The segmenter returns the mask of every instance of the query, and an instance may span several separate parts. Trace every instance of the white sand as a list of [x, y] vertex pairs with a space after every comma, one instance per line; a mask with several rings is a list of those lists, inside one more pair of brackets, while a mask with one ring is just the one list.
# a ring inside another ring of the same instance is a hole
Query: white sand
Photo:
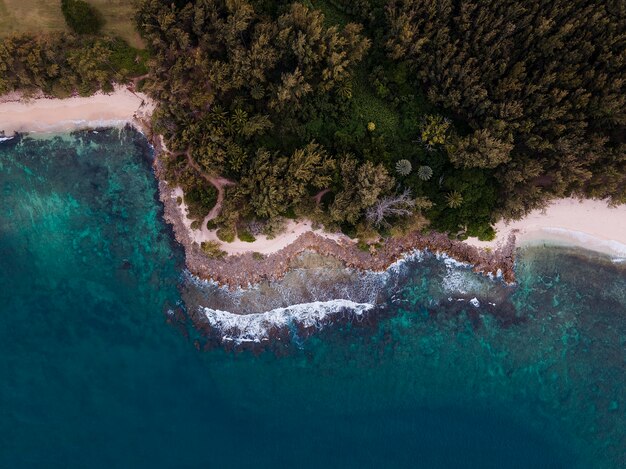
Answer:
[[122, 86], [116, 86], [114, 92], [106, 94], [100, 92], [90, 97], [73, 97], [65, 99], [39, 98], [25, 101], [10, 99], [5, 99], [0, 102], [0, 132], [4, 131], [5, 135], [9, 136], [16, 132], [52, 133], [92, 127], [122, 127], [128, 123], [132, 123], [148, 117], [154, 109], [154, 105], [148, 97], [140, 93], [135, 93]]
[[[323, 237], [329, 238], [341, 243], [354, 242], [348, 237], [342, 234], [332, 234], [324, 232], [321, 230], [313, 230], [311, 221], [307, 220], [297, 221], [289, 220], [286, 231], [273, 239], [269, 239], [263, 235], [257, 236], [255, 241], [251, 243], [242, 241], [238, 239], [230, 243], [223, 242], [218, 239], [216, 234], [216, 230], [208, 230], [206, 226], [207, 218], [203, 221], [202, 226], [196, 230], [191, 229], [192, 220], [187, 217], [188, 210], [184, 202], [179, 207], [184, 225], [189, 231], [190, 236], [193, 241], [199, 244], [205, 241], [218, 241], [221, 245], [221, 249], [230, 255], [240, 254], [250, 252], [258, 252], [264, 254], [270, 254], [276, 252], [292, 243], [299, 237], [306, 232], [311, 231]], [[173, 190], [171, 194], [172, 198], [176, 199], [183, 196], [183, 190], [179, 187]]]
[[508, 222], [499, 222], [496, 226], [497, 235], [495, 240], [488, 242], [483, 242], [475, 238], [467, 239], [468, 243], [478, 247], [487, 248], [494, 248], [506, 242], [510, 234], [516, 234], [516, 243], [521, 246], [546, 244], [575, 246], [604, 253], [619, 258], [626, 258], [626, 204], [611, 208], [606, 201], [594, 200], [581, 200], [570, 198], [553, 201], [543, 210], [535, 210], [521, 220]]

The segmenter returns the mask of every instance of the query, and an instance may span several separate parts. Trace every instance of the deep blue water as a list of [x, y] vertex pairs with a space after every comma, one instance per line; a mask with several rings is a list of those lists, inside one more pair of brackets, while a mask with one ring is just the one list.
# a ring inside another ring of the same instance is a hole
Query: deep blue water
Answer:
[[[17, 139], [0, 144], [0, 467], [252, 467], [617, 468], [626, 466], [626, 274], [620, 265], [575, 249], [537, 248], [520, 253], [517, 287], [507, 287], [431, 256], [407, 262], [385, 290], [386, 306], [357, 321], [339, 321], [285, 347], [254, 353], [196, 349], [203, 339], [187, 324], [184, 331], [172, 324], [168, 312], [179, 308], [186, 281], [182, 273], [182, 254], [162, 220], [148, 150], [142, 137], [131, 131], [81, 132], [43, 140]], [[467, 301], [474, 294], [481, 300], [478, 308]]]

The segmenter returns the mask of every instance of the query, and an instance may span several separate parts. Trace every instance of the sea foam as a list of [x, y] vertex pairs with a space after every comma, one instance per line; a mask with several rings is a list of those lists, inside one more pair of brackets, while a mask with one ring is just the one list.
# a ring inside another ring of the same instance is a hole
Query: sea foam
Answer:
[[348, 300], [337, 299], [329, 301], [321, 301], [299, 304], [275, 309], [261, 313], [245, 314], [239, 314], [203, 307], [199, 307], [207, 320], [208, 324], [222, 334], [222, 341], [239, 343], [250, 342], [268, 341], [272, 331], [289, 326], [299, 326], [305, 328], [321, 328], [325, 321], [336, 315], [347, 311], [356, 316], [361, 316], [366, 312], [372, 309], [374, 305], [367, 303], [358, 303]]

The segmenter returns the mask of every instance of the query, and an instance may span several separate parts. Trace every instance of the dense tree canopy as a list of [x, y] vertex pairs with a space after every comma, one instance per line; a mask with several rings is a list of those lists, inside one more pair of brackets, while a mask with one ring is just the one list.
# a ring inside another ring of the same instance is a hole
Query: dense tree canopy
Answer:
[[[223, 239], [233, 239], [237, 232], [248, 239], [261, 232], [274, 235], [289, 217], [306, 216], [335, 229], [373, 240], [404, 227], [424, 225], [416, 221], [422, 209], [433, 227], [459, 237], [494, 235], [491, 226], [499, 216], [516, 217], [554, 197], [578, 194], [626, 202], [626, 26], [624, 6], [615, 0], [596, 5], [583, 0], [528, 1], [496, 0], [180, 0], [140, 0], [135, 20], [152, 56], [145, 88], [159, 103], [153, 118], [154, 130], [164, 135], [171, 153], [166, 159], [166, 178], [183, 187], [187, 204], [197, 227], [209, 212], [219, 215], [211, 223]], [[0, 43], [0, 92], [39, 90], [58, 96], [90, 93], [147, 72], [140, 53], [116, 38], [59, 34], [47, 36], [14, 36]], [[223, 210], [211, 211], [218, 200], [218, 188]], [[217, 180], [228, 182], [224, 187], [213, 186]], [[65, 7], [79, 3], [64, 0]]]
[[619, 202], [626, 202], [626, 79], [626, 24], [624, 4], [618, 1], [590, 2], [583, 0], [525, 1], [503, 0], [395, 0], [388, 3], [387, 15], [390, 27], [387, 44], [392, 59], [407, 62], [426, 89], [428, 98], [468, 124], [474, 132], [458, 139], [450, 147], [450, 159], [456, 166], [468, 168], [496, 168], [495, 177], [502, 186], [503, 201], [502, 214], [515, 217], [549, 197], [583, 193], [596, 197], [610, 197]]
[[59, 33], [55, 34], [37, 36], [21, 35], [4, 38], [0, 43], [0, 94], [18, 90], [27, 92], [42, 90], [48, 94], [60, 97], [65, 97], [77, 91], [81, 94], [88, 95], [101, 89], [110, 91], [114, 82], [124, 82], [131, 76], [146, 73], [146, 68], [142, 61], [136, 59], [142, 55], [120, 39], [115, 39], [104, 37], [80, 37], [70, 34]]
[[138, 25], [154, 55], [153, 72], [147, 89], [161, 102], [154, 121], [177, 156], [169, 164], [171, 178], [185, 186], [178, 176], [181, 166], [191, 166], [205, 173], [229, 177], [237, 184], [228, 191], [227, 210], [216, 222], [233, 230], [246, 219], [278, 220], [295, 212], [350, 230], [376, 219], [378, 227], [391, 225], [381, 214], [404, 214], [407, 205], [397, 197], [408, 189], [417, 200], [431, 199], [428, 215], [434, 227], [462, 237], [470, 235], [492, 236], [491, 225], [499, 215], [518, 216], [551, 197], [580, 193], [626, 201], [625, 111], [624, 74], [626, 48], [623, 15], [616, 2], [595, 6], [583, 1], [531, 2], [460, 0], [339, 0], [294, 2], [287, 0], [202, 0], [169, 3], [156, 0], [142, 0], [137, 16]]

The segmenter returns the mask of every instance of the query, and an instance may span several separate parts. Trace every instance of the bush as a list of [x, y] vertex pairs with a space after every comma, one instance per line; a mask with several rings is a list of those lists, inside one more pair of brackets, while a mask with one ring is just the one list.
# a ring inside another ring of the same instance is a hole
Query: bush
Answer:
[[61, 7], [65, 20], [71, 30], [78, 34], [98, 34], [105, 23], [100, 13], [90, 4], [82, 0], [61, 0]]
[[235, 231], [229, 228], [221, 228], [217, 230], [216, 234], [218, 238], [222, 241], [230, 243], [234, 241], [235, 239]]
[[136, 76], [143, 75], [148, 73], [147, 61], [149, 55], [148, 51], [137, 49], [131, 46], [123, 40], [118, 38], [114, 40], [111, 46], [111, 52], [110, 61], [111, 65], [117, 72], [121, 72], [125, 75]]
[[209, 184], [197, 183], [185, 188], [184, 201], [186, 202], [188, 209], [190, 218], [194, 218], [203, 219], [213, 207], [217, 200], [217, 192], [213, 186]]
[[210, 219], [212, 220], [208, 220], [207, 225], [206, 225], [208, 230], [214, 230], [218, 228], [218, 226], [214, 219]]
[[267, 236], [268, 239], [273, 239], [277, 236], [283, 233], [286, 229], [287, 224], [285, 219], [281, 217], [276, 217], [268, 219], [263, 229], [262, 233]]
[[226, 256], [226, 252], [221, 249], [221, 244], [216, 241], [201, 242], [201, 248], [204, 253], [210, 258], [215, 259], [220, 259]]
[[249, 232], [245, 230], [240, 230], [242, 231], [238, 231], [238, 238], [242, 241], [251, 243], [257, 240], [256, 239], [250, 232]]
[[260, 261], [265, 259], [265, 255], [259, 252], [253, 252], [252, 255], [253, 259], [257, 261]]

